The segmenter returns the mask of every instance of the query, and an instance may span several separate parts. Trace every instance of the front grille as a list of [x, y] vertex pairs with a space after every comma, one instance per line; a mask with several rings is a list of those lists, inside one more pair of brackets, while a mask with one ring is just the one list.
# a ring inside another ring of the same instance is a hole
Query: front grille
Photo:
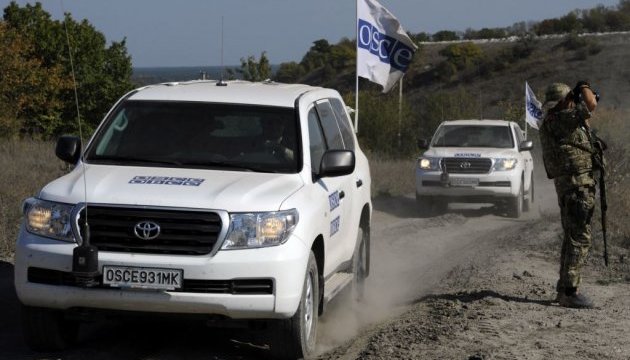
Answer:
[[[268, 295], [273, 294], [273, 281], [270, 279], [261, 279], [212, 280], [184, 279], [182, 288], [172, 292], [200, 293], [228, 294], [237, 295]], [[28, 282], [50, 285], [79, 287], [81, 283], [77, 279], [73, 273], [55, 270], [33, 267], [28, 267]], [[96, 289], [110, 289], [110, 287], [102, 285], [102, 275], [96, 279], [99, 284]]]
[[[90, 238], [91, 244], [104, 251], [162, 254], [197, 255], [207, 254], [212, 251], [222, 227], [222, 222], [220, 217], [217, 213], [200, 211], [187, 211], [135, 208], [125, 208], [98, 206], [88, 206], [88, 220], [90, 228]], [[156, 238], [149, 240], [139, 238], [133, 230], [137, 223], [150, 221], [159, 225], [160, 233]], [[85, 216], [85, 210], [81, 212], [79, 221], [83, 223]]]
[[492, 160], [488, 158], [444, 158], [442, 164], [448, 173], [459, 174], [482, 174], [489, 173], [492, 166]]

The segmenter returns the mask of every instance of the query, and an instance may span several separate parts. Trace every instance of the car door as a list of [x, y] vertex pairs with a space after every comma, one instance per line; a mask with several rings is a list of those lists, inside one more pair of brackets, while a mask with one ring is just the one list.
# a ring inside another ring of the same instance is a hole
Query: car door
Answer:
[[[350, 259], [354, 242], [350, 238], [353, 234], [351, 224], [353, 188], [353, 177], [351, 173], [350, 175], [320, 178], [316, 176], [314, 178], [319, 186], [316, 187], [320, 193], [321, 198], [328, 200], [328, 215], [329, 231], [324, 233], [326, 255], [332, 264], [340, 264]], [[328, 98], [315, 102], [314, 106], [309, 112], [309, 134], [311, 145], [311, 162], [318, 167], [312, 171], [317, 172], [321, 163], [322, 150], [341, 150], [345, 149], [343, 138], [333, 109]], [[322, 142], [325, 147], [321, 150], [317, 148], [317, 142]], [[316, 138], [322, 136], [322, 141]]]
[[[524, 188], [526, 192], [529, 192], [531, 184], [531, 177], [533, 169], [533, 160], [530, 151], [523, 151], [519, 153], [525, 164], [524, 169]], [[522, 130], [519, 125], [515, 124], [512, 127], [515, 134], [515, 138], [517, 143], [517, 149], [520, 147], [521, 143], [525, 141]]]

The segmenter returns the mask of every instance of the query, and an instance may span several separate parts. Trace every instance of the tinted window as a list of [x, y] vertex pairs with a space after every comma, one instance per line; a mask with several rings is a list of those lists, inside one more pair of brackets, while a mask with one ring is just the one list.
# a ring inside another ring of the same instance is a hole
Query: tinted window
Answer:
[[319, 169], [321, 164], [321, 160], [325, 151], [326, 151], [326, 146], [322, 132], [319, 122], [319, 117], [314, 107], [308, 112], [308, 119], [309, 137], [310, 149], [311, 167], [313, 173], [319, 173]]
[[354, 138], [352, 133], [353, 129], [344, 107], [343, 103], [339, 99], [331, 98], [330, 101], [333, 109], [337, 118], [343, 141], [346, 149], [354, 151], [355, 149]]
[[516, 139], [518, 144], [521, 144], [524, 140], [523, 133], [519, 126], [514, 126], [514, 131], [516, 135]]
[[99, 132], [88, 150], [87, 161], [94, 163], [110, 163], [120, 165], [186, 167], [197, 168], [217, 168], [242, 171], [282, 172], [297, 172], [301, 166], [297, 133], [297, 124], [294, 108], [289, 108], [184, 102], [128, 101], [120, 106]]
[[509, 148], [513, 147], [513, 140], [509, 126], [475, 125], [446, 125], [439, 128], [433, 140], [432, 146], [437, 147], [482, 147]]
[[319, 116], [324, 133], [325, 139], [329, 149], [338, 150], [344, 150], [344, 146], [340, 130], [336, 120], [336, 118], [329, 102], [325, 101], [316, 104], [317, 112]]

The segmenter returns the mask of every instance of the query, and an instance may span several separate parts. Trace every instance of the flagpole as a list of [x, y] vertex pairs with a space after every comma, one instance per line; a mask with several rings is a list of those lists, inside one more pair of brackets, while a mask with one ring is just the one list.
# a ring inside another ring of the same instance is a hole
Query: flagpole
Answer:
[[525, 136], [525, 140], [528, 140], [528, 131], [527, 112], [527, 93], [528, 85], [527, 81], [525, 81], [526, 85], [525, 94], [525, 103], [526, 105], [524, 117]]
[[402, 101], [403, 87], [403, 83], [404, 75], [400, 78], [399, 83], [399, 91], [398, 112], [398, 144], [399, 150], [401, 147], [401, 142], [402, 144], [401, 138], [402, 116]]
[[356, 43], [355, 50], [356, 54], [355, 59], [355, 71], [356, 69], [355, 76], [355, 114], [354, 125], [355, 133], [358, 134], [358, 127], [359, 105], [359, 75], [358, 77], [359, 67], [358, 55], [359, 47], [358, 48], [359, 40], [358, 17], [358, 2], [359, 0], [355, 0], [355, 23]]

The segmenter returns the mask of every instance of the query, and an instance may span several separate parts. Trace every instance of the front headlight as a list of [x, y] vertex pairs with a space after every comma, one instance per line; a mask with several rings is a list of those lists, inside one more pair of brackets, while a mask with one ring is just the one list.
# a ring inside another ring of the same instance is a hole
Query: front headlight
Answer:
[[497, 171], [506, 171], [514, 169], [516, 166], [518, 161], [514, 158], [497, 158], [499, 159], [495, 159], [495, 163], [493, 169]]
[[439, 158], [435, 158], [421, 157], [418, 161], [418, 165], [420, 169], [425, 170], [436, 170], [436, 171], [440, 169], [439, 162], [440, 164], [440, 160]]
[[287, 240], [297, 224], [299, 219], [297, 210], [293, 209], [291, 210], [274, 212], [244, 213], [230, 214], [230, 226], [224, 242], [221, 249], [226, 250], [237, 249], [256, 248], [272, 246], [283, 244]]
[[75, 220], [72, 212], [73, 205], [52, 202], [36, 199], [29, 199], [24, 203], [26, 230], [31, 233], [42, 236], [59, 240], [71, 242], [75, 241], [73, 236], [72, 227], [72, 222]]

